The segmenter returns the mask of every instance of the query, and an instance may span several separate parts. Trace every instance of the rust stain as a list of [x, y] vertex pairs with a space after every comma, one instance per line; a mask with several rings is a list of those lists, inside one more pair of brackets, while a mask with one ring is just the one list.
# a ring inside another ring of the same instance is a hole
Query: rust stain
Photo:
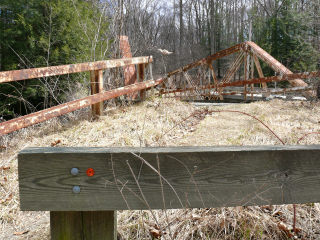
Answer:
[[[250, 52], [257, 56], [264, 61], [274, 70], [282, 75], [294, 74], [291, 71], [255, 43], [250, 41], [247, 41], [234, 46], [224, 50], [218, 52], [212, 55], [192, 63], [184, 66], [174, 71], [170, 72], [167, 76], [169, 77], [179, 73], [184, 72], [191, 69], [199, 66], [206, 63], [210, 65], [212, 61], [240, 51], [246, 52]], [[306, 87], [309, 85], [301, 79], [297, 78], [290, 78], [289, 83], [294, 87]], [[313, 93], [307, 91], [307, 95], [313, 96]]]
[[50, 119], [79, 109], [84, 108], [97, 103], [123, 95], [133, 93], [141, 90], [150, 88], [158, 85], [162, 83], [166, 78], [161, 78], [159, 79], [142, 82], [127, 86], [108, 91], [101, 92], [81, 99], [76, 100], [66, 103], [47, 109], [24, 116], [4, 122], [0, 123], [0, 135], [8, 134], [8, 133], [27, 127]]
[[[124, 73], [124, 80], [125, 86], [133, 84], [137, 82], [137, 75], [136, 70], [134, 65], [129, 65], [130, 63], [127, 64], [127, 65], [123, 67]], [[132, 55], [130, 46], [129, 41], [127, 36], [120, 36], [120, 48], [123, 58], [132, 58]], [[129, 98], [133, 100], [137, 98], [138, 97], [138, 93], [136, 92], [129, 95], [128, 96]]]
[[[275, 71], [281, 74], [287, 75], [288, 74], [293, 74], [293, 72], [291, 71], [282, 64], [268, 53], [260, 47], [255, 43], [250, 41], [246, 42], [246, 43], [248, 47], [248, 50], [255, 54], [261, 59], [265, 62]], [[294, 87], [305, 87], [309, 85], [302, 80], [303, 79], [293, 79], [288, 82]]]
[[100, 70], [109, 68], [120, 67], [135, 64], [149, 63], [153, 61], [152, 56], [145, 56], [141, 57], [118, 59], [101, 61], [82, 63], [76, 64], [55, 66], [39, 68], [28, 69], [8, 71], [0, 72], [0, 83], [16, 81], [45, 77], [60, 75], [75, 73], [89, 71]]
[[[168, 89], [168, 91], [162, 91], [161, 94], [178, 93], [176, 92], [192, 91], [196, 89], [209, 89], [217, 87], [242, 86], [248, 84], [262, 83], [273, 82], [289, 81], [295, 79], [304, 79], [311, 78], [320, 77], [320, 71], [315, 71], [313, 72], [296, 73], [280, 76], [276, 76], [260, 78], [256, 78], [247, 80], [244, 80], [226, 83], [221, 83], [217, 85], [212, 84], [198, 87], [187, 88], [183, 89], [174, 89], [172, 90]], [[308, 88], [305, 89], [308, 90]]]
[[226, 56], [240, 51], [243, 47], [243, 44], [245, 43], [240, 43], [242, 44], [239, 44], [224, 50], [218, 52], [205, 58], [199, 60], [190, 64], [184, 66], [178, 69], [168, 73], [167, 76], [169, 77], [176, 74], [187, 71], [188, 70], [194, 68], [203, 64], [211, 63], [213, 61]]

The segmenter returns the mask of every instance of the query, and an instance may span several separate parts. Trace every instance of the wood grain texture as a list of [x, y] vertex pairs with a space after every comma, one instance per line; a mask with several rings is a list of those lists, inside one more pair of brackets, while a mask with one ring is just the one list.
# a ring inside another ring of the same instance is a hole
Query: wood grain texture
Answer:
[[[145, 64], [140, 64], [138, 65], [139, 71], [138, 69], [139, 76], [139, 80], [140, 82], [144, 82], [145, 80]], [[144, 89], [140, 91], [140, 100], [143, 101], [145, 100], [146, 94], [146, 90]]]
[[92, 240], [112, 240], [116, 239], [116, 233], [117, 235], [116, 226], [116, 213], [113, 211], [94, 211], [90, 212], [72, 211], [66, 212], [62, 211], [58, 212], [50, 212], [50, 217], [51, 239], [54, 240], [77, 240], [81, 239]]
[[[320, 144], [310, 146], [273, 146], [239, 147], [185, 147], [161, 148], [28, 148], [19, 153], [18, 160], [21, 210], [78, 211], [89, 211], [135, 209], [156, 209], [200, 207], [218, 207], [252, 205], [282, 204], [320, 202]], [[92, 177], [88, 177], [85, 172], [88, 167], [94, 168], [96, 174]], [[78, 176], [72, 176], [69, 170], [74, 167], [79, 168], [80, 172]], [[78, 184], [81, 188], [80, 194], [74, 194], [71, 188]], [[158, 173], [159, 167], [162, 178]]]
[[16, 81], [38, 78], [53, 76], [68, 74], [105, 69], [119, 67], [143, 63], [149, 63], [153, 61], [152, 56], [143, 56], [145, 57], [140, 57], [117, 59], [107, 60], [101, 61], [82, 63], [66, 65], [53, 66], [40, 68], [36, 68], [17, 70], [0, 72], [0, 83]]
[[[90, 77], [91, 95], [92, 95], [103, 92], [103, 71], [101, 70], [97, 70], [93, 71], [90, 71]], [[103, 101], [95, 104], [94, 104], [91, 106], [92, 110], [92, 116], [95, 117], [101, 116], [103, 112]]]

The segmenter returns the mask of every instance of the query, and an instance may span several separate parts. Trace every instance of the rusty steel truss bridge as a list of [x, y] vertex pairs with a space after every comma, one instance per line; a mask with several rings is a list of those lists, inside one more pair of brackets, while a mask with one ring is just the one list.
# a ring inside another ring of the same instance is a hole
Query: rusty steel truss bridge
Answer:
[[[86, 97], [62, 104], [0, 123], [0, 136], [80, 109], [91, 106], [93, 115], [98, 116], [102, 114], [104, 101], [116, 98], [124, 95], [131, 100], [144, 100], [147, 90], [156, 87], [162, 97], [171, 97], [185, 99], [207, 99], [220, 101], [229, 95], [242, 95], [244, 100], [253, 98], [254, 94], [262, 94], [266, 96], [272, 93], [287, 92], [302, 92], [304, 96], [308, 98], [315, 97], [315, 86], [309, 86], [303, 79], [320, 78], [320, 71], [297, 73], [292, 72], [268, 53], [253, 42], [244, 42], [187, 65], [169, 73], [155, 81], [152, 76], [152, 56], [140, 57], [132, 57], [127, 36], [121, 36], [120, 41], [120, 48], [122, 52], [123, 59], [110, 60], [76, 64], [19, 70], [0, 72], [0, 84], [17, 81], [84, 72], [90, 72], [91, 95]], [[123, 86], [108, 90], [103, 89], [103, 71], [109, 68], [123, 68]], [[233, 57], [233, 61], [229, 66], [222, 78], [218, 78], [214, 66], [214, 60]], [[283, 89], [271, 89], [267, 87], [267, 83], [288, 81], [291, 87]], [[263, 73], [260, 60], [274, 70], [276, 76], [265, 77]], [[254, 79], [255, 68], [259, 77]], [[147, 70], [151, 79], [147, 79]]]

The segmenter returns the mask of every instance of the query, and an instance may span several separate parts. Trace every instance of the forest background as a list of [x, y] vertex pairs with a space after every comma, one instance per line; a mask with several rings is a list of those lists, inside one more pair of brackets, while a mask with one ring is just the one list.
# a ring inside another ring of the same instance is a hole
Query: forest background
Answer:
[[[244, 41], [254, 41], [287, 67], [294, 72], [312, 71], [320, 68], [320, 0], [172, 0], [168, 1], [148, 0], [15, 0], [0, 0], [0, 71], [86, 62], [116, 58], [120, 58], [119, 45], [119, 35], [128, 35], [134, 56], [154, 55], [155, 61], [154, 70], [156, 74], [161, 74]], [[87, 73], [66, 76], [52, 77], [10, 83], [0, 84], [0, 121], [6, 120], [75, 99], [77, 92], [89, 91], [89, 77]], [[229, 61], [217, 60], [214, 66], [220, 78], [228, 67]], [[172, 55], [164, 56], [158, 51], [159, 48], [173, 51]], [[263, 64], [266, 77], [274, 73]]]

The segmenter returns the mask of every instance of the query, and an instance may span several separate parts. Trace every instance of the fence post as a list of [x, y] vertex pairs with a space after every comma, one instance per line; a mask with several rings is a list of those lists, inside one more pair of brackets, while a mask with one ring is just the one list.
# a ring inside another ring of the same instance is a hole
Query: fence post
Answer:
[[86, 239], [91, 240], [117, 240], [117, 224], [116, 211], [51, 211], [50, 214], [50, 218], [51, 240], [59, 240], [63, 239], [70, 240]]
[[[103, 70], [97, 70], [93, 71], [90, 71], [91, 92], [91, 95], [98, 93], [101, 93], [103, 90]], [[95, 117], [101, 116], [103, 112], [103, 102], [98, 102], [100, 103], [93, 104], [92, 107], [92, 116]]]
[[[138, 72], [139, 78], [138, 76], [139, 82], [141, 82], [145, 81], [145, 64], [139, 64], [138, 67]], [[146, 94], [146, 90], [144, 89], [140, 91], [140, 99], [141, 101], [145, 100]]]

